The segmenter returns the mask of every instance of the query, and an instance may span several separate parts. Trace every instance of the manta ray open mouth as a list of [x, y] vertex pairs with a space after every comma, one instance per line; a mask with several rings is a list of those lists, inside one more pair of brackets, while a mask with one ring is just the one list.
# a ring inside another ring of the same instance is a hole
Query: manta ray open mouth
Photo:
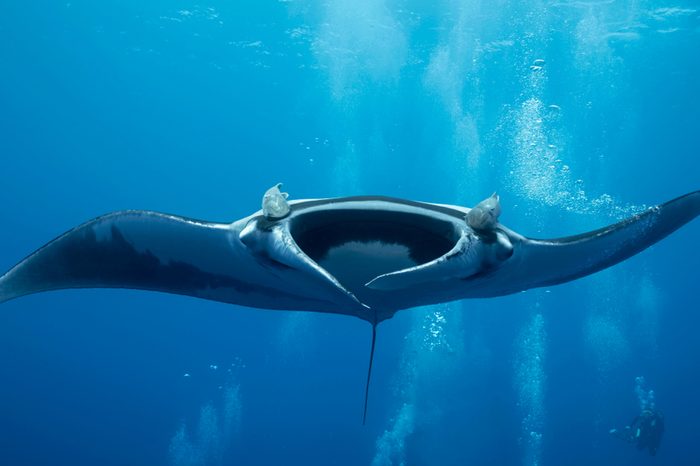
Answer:
[[460, 234], [451, 222], [416, 212], [407, 212], [384, 209], [371, 210], [341, 209], [336, 210], [310, 211], [295, 216], [290, 222], [290, 233], [297, 244], [306, 255], [330, 273], [345, 287], [362, 300], [366, 284], [380, 275], [401, 270], [432, 261], [448, 253], [459, 240]]

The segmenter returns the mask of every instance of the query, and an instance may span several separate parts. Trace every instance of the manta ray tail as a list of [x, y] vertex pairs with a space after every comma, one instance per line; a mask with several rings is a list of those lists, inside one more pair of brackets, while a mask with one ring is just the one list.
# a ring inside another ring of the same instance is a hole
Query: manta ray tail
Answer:
[[696, 191], [652, 208], [612, 225], [585, 234], [552, 240], [543, 240], [527, 239], [524, 248], [524, 259], [539, 266], [536, 271], [529, 270], [531, 277], [522, 277], [521, 283], [526, 282], [524, 289], [528, 288], [554, 285], [585, 276], [616, 264], [634, 255], [656, 243], [700, 215], [700, 191]]
[[368, 405], [368, 401], [369, 389], [371, 377], [373, 361], [374, 354], [376, 341], [376, 324], [372, 323], [372, 334], [370, 355], [369, 362], [367, 378], [366, 382], [364, 402], [363, 419], [362, 424], [365, 425]]

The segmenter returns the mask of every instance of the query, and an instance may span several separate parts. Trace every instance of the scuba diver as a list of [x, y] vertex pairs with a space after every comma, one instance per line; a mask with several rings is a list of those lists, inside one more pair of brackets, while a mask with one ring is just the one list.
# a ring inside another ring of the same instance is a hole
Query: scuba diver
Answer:
[[623, 430], [611, 429], [609, 433], [629, 443], [636, 444], [638, 450], [648, 449], [650, 455], [655, 456], [659, 446], [665, 430], [663, 414], [655, 408], [654, 395], [654, 391], [644, 389], [644, 380], [641, 376], [636, 379], [636, 385], [635, 389], [640, 401], [641, 413], [627, 426]]
[[627, 426], [623, 430], [613, 429], [609, 433], [628, 442], [636, 444], [637, 448], [641, 450], [648, 448], [650, 455], [655, 456], [664, 432], [664, 419], [663, 414], [659, 411], [646, 409]]

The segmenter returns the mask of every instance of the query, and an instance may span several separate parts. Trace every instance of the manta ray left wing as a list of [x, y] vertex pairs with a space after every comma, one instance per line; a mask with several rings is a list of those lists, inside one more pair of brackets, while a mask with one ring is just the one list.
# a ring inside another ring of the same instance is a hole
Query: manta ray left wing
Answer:
[[186, 295], [223, 302], [272, 309], [298, 309], [350, 313], [347, 296], [330, 283], [312, 274], [290, 274], [288, 265], [251, 252], [240, 240], [239, 236], [246, 219], [230, 224], [209, 223], [161, 213], [144, 211], [122, 211], [96, 218], [67, 232], [33, 253], [0, 278], [0, 302], [36, 292], [70, 288], [126, 288], [158, 291]]

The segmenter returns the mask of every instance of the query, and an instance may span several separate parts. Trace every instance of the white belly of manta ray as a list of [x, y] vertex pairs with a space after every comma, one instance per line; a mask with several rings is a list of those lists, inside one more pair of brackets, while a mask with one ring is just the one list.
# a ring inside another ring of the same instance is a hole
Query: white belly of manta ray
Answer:
[[348, 289], [355, 290], [371, 281], [372, 279], [381, 275], [405, 269], [419, 265], [410, 258], [410, 249], [405, 245], [393, 243], [383, 243], [377, 240], [366, 242], [353, 241], [336, 246], [329, 250], [324, 257], [317, 261], [319, 266], [329, 271]]
[[257, 308], [324, 312], [355, 316], [372, 323], [372, 355], [377, 324], [402, 309], [467, 298], [500, 296], [538, 287], [556, 285], [600, 271], [641, 252], [700, 215], [700, 191], [689, 193], [592, 232], [556, 239], [530, 239], [500, 224], [501, 205], [495, 194], [471, 208], [375, 196], [289, 201], [278, 185], [265, 192], [261, 211], [231, 223], [214, 223], [154, 212], [133, 210], [111, 213], [79, 225], [35, 251], [0, 277], [0, 303], [32, 293], [71, 288], [130, 288], [180, 294]]

